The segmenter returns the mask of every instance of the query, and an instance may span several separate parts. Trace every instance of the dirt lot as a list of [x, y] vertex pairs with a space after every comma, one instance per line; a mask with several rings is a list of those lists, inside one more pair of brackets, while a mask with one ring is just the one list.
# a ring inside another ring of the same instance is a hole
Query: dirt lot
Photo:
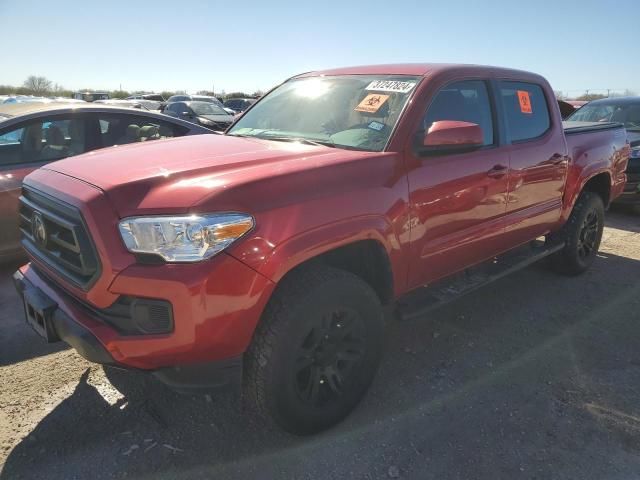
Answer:
[[335, 429], [311, 438], [297, 438], [260, 426], [236, 407], [234, 396], [178, 396], [144, 375], [111, 371], [90, 364], [62, 345], [46, 345], [23, 324], [19, 303], [10, 281], [11, 268], [0, 271], [0, 466], [0, 479], [145, 478], [319, 478], [550, 479], [627, 479], [640, 477], [640, 217], [613, 211], [608, 217], [604, 243], [595, 267], [584, 276], [569, 279], [555, 275], [539, 265], [510, 276], [430, 315], [428, 320], [390, 324], [386, 357], [372, 389], [356, 412]]

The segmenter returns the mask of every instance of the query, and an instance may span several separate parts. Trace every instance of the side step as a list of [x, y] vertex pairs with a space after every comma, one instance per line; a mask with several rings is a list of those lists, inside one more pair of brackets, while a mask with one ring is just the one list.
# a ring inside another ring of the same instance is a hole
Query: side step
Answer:
[[564, 248], [564, 243], [547, 244], [539, 239], [527, 245], [506, 253], [492, 260], [466, 270], [449, 278], [439, 281], [432, 285], [420, 288], [408, 294], [397, 302], [397, 312], [400, 320], [413, 320], [458, 298], [503, 277], [528, 266]]

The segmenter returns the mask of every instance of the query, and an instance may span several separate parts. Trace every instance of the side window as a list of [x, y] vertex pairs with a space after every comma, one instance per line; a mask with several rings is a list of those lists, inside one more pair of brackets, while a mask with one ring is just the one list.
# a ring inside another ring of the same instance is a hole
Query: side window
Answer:
[[452, 120], [469, 122], [478, 124], [482, 129], [484, 137], [483, 145], [494, 145], [494, 137], [492, 113], [487, 88], [485, 82], [478, 80], [472, 80], [453, 83], [442, 88], [434, 97], [423, 120], [423, 127], [426, 132], [434, 122], [444, 120]]
[[54, 161], [85, 152], [85, 124], [82, 118], [54, 117], [32, 121], [22, 125], [18, 128], [0, 134], [0, 165], [5, 165]]
[[101, 127], [101, 141], [98, 143], [103, 147], [148, 141], [182, 136], [188, 132], [188, 128], [159, 120], [151, 117], [123, 114], [98, 114]]
[[550, 116], [543, 90], [539, 85], [521, 82], [513, 82], [501, 81], [500, 86], [500, 94], [504, 111], [507, 131], [511, 141], [516, 142], [534, 139], [544, 134], [550, 127]]

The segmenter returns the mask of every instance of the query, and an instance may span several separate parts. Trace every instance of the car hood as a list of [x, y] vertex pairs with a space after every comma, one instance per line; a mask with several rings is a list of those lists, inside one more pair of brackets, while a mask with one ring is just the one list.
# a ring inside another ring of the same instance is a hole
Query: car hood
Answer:
[[[130, 145], [110, 147], [45, 165], [43, 169], [55, 171], [92, 185], [104, 191], [121, 217], [143, 214], [180, 213], [192, 211], [195, 206], [209, 198], [238, 186], [255, 183], [261, 179], [319, 167], [332, 163], [348, 162], [353, 159], [383, 154], [378, 153], [344, 150], [327, 147], [208, 134], [173, 139], [159, 140]], [[238, 205], [220, 205], [220, 208], [235, 209]]]

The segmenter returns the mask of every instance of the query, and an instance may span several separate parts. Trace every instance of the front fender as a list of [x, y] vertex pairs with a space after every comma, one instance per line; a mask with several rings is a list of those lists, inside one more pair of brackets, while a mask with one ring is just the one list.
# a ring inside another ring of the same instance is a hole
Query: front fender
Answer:
[[232, 252], [238, 259], [246, 263], [270, 280], [277, 283], [290, 271], [297, 266], [322, 254], [361, 240], [374, 240], [382, 246], [388, 255], [393, 275], [394, 289], [401, 291], [405, 288], [407, 268], [406, 263], [403, 259], [400, 241], [394, 231], [392, 224], [384, 216], [366, 215], [342, 220], [312, 228], [289, 238], [278, 245], [269, 247], [262, 238], [257, 237], [247, 242], [242, 250]]

